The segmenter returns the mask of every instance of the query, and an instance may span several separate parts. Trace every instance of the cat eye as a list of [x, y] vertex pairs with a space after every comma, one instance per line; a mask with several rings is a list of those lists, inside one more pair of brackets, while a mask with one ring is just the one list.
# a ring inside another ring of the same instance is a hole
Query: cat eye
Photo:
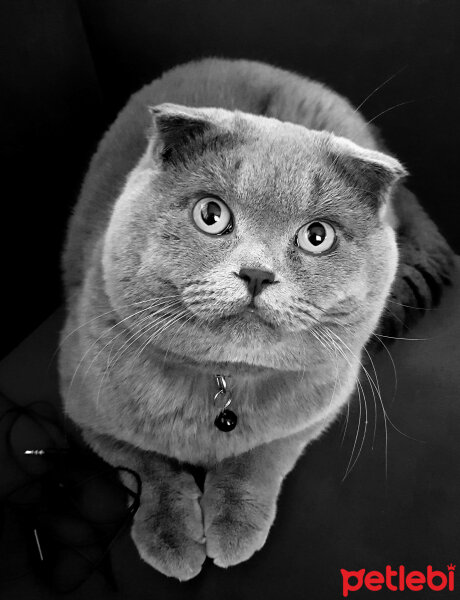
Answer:
[[227, 205], [220, 199], [213, 197], [205, 197], [197, 202], [194, 207], [192, 215], [195, 223], [203, 232], [215, 235], [220, 235], [231, 232], [233, 228], [233, 221], [231, 213]]
[[313, 221], [301, 227], [298, 231], [296, 237], [296, 244], [305, 251], [312, 254], [323, 254], [332, 248], [336, 241], [337, 237], [335, 230], [330, 224], [324, 221]]

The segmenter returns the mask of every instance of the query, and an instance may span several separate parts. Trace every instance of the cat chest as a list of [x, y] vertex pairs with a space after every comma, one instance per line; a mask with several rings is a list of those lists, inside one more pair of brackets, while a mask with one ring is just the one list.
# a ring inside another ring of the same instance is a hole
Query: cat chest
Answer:
[[[120, 436], [121, 431], [124, 439], [147, 450], [154, 451], [192, 464], [210, 464], [249, 450], [256, 446], [297, 432], [308, 427], [317, 412], [318, 400], [308, 388], [301, 393], [297, 390], [289, 393], [255, 396], [237, 389], [231, 394], [218, 394], [214, 389], [210, 394], [200, 397], [186, 396], [164, 403], [155, 395], [136, 402], [129, 402], [122, 411], [118, 410], [112, 414], [112, 434]], [[218, 426], [223, 420], [225, 427]]]

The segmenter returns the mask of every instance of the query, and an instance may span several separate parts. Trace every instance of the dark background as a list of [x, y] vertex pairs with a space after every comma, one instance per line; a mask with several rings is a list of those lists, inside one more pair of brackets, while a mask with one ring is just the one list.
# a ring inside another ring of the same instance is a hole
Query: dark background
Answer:
[[322, 80], [357, 105], [389, 77], [396, 76], [366, 101], [362, 110], [368, 120], [388, 110], [376, 119], [391, 150], [406, 164], [412, 174], [410, 185], [458, 253], [460, 246], [457, 191], [459, 78], [458, 74], [460, 2], [452, 0], [195, 0], [3, 0], [0, 5], [2, 201], [1, 233], [3, 322], [0, 351], [8, 352], [62, 302], [59, 266], [59, 257], [68, 218], [86, 168], [99, 137], [134, 90], [177, 63], [208, 55], [262, 60]]

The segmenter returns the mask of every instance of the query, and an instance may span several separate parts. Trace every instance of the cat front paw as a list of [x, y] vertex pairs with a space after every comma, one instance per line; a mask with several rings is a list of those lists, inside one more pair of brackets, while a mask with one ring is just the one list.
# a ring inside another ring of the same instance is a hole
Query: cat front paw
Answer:
[[182, 581], [188, 580], [198, 575], [206, 558], [202, 513], [199, 501], [201, 493], [192, 478], [184, 475], [182, 485], [171, 487], [167, 484], [161, 484], [147, 491], [135, 518], [131, 533], [134, 542], [142, 559], [150, 565], [167, 576], [174, 577]]
[[201, 501], [204, 518], [204, 530], [206, 541], [206, 553], [218, 567], [228, 567], [247, 560], [264, 545], [276, 513], [276, 494], [267, 490], [257, 488], [248, 482], [240, 481], [223, 481], [208, 475], [204, 494]]

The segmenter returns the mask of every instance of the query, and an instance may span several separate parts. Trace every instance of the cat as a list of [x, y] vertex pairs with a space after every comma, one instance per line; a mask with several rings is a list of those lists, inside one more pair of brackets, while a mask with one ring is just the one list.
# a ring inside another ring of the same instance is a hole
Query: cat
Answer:
[[[186, 581], [199, 573], [207, 555], [221, 568], [245, 561], [264, 545], [275, 516], [281, 483], [311, 440], [315, 439], [333, 423], [353, 393], [363, 354], [377, 331], [395, 337], [414, 314], [435, 304], [450, 275], [453, 252], [404, 183], [408, 171], [385, 147], [377, 131], [345, 99], [318, 82], [265, 64], [242, 60], [205, 59], [178, 66], [135, 93], [102, 140], [93, 159], [69, 226], [63, 257], [63, 274], [67, 304], [67, 319], [61, 335], [60, 384], [66, 414], [79, 426], [88, 445], [110, 464], [135, 469], [143, 479], [142, 499], [132, 527], [132, 537], [142, 559], [166, 575]], [[200, 487], [194, 469], [200, 469], [205, 479]]]

